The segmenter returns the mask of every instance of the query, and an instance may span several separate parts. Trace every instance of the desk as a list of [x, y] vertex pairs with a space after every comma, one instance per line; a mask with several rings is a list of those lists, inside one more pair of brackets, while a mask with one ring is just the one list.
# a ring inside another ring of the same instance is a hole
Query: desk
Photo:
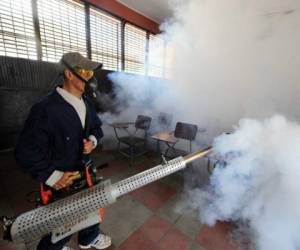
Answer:
[[114, 123], [109, 124], [109, 126], [113, 127], [115, 134], [118, 140], [119, 140], [119, 135], [118, 137], [117, 129], [122, 129], [126, 131], [129, 135], [130, 137], [131, 135], [128, 129], [130, 125], [134, 124], [134, 122], [116, 122]]
[[114, 123], [108, 124], [114, 128], [121, 128], [126, 129], [131, 125], [135, 123], [131, 122], [118, 122]]
[[[178, 126], [176, 126], [175, 131], [169, 132], [171, 131], [166, 131], [158, 133], [152, 136], [153, 139], [157, 140], [157, 147], [156, 145], [157, 154], [160, 154], [161, 152], [160, 146], [160, 142], [164, 142], [169, 147], [165, 153], [170, 149], [174, 149], [175, 144], [179, 141], [179, 138], [188, 139], [184, 136], [183, 138], [181, 134], [183, 133], [182, 130], [178, 137], [175, 137], [174, 132], [176, 135], [176, 130]], [[197, 131], [195, 132], [198, 133], [203, 133], [207, 130], [204, 128], [199, 128], [198, 130], [196, 126]], [[194, 140], [194, 137], [188, 141], [190, 141], [190, 152], [191, 150], [191, 141]]]
[[156, 151], [157, 149], [157, 154], [160, 154], [161, 150], [160, 149], [160, 143], [161, 141], [166, 143], [169, 144], [173, 144], [177, 143], [179, 139], [174, 136], [174, 132], [164, 131], [165, 132], [161, 132], [150, 137], [153, 139], [157, 140], [157, 146]]

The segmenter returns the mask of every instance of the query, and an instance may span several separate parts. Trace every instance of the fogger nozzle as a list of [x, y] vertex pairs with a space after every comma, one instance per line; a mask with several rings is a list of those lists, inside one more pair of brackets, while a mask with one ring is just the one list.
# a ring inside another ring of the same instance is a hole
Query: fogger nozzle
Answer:
[[[117, 198], [132, 191], [185, 168], [187, 164], [195, 160], [203, 157], [211, 153], [212, 148], [210, 147], [182, 157], [179, 157], [169, 161], [165, 164], [157, 166], [118, 182], [113, 184], [109, 182], [104, 184], [102, 183], [94, 186], [93, 189], [88, 189], [63, 199], [42, 207], [30, 211], [22, 214], [14, 220], [10, 227], [10, 232], [11, 240], [18, 243], [28, 243], [38, 239], [45, 235], [50, 233], [58, 228], [67, 227], [67, 225], [74, 225], [77, 221], [88, 219], [87, 215], [91, 214], [98, 210], [100, 207], [104, 207], [115, 202]], [[83, 222], [81, 227], [76, 228], [77, 231], [83, 229], [85, 225]]]

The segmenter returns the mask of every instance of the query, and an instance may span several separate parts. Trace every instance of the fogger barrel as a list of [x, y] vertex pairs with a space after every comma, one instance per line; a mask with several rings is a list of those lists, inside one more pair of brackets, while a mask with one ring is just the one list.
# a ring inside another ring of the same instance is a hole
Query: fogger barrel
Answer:
[[57, 228], [67, 225], [71, 225], [84, 218], [101, 207], [104, 207], [115, 202], [117, 198], [134, 190], [185, 168], [187, 163], [203, 157], [207, 155], [211, 152], [212, 148], [207, 148], [183, 157], [179, 157], [169, 161], [164, 164], [160, 165], [113, 184], [99, 184], [90, 189], [83, 191], [61, 200], [55, 202], [46, 206], [40, 207], [20, 215], [13, 222], [10, 228], [10, 234], [12, 242], [21, 243], [28, 243], [38, 239], [45, 235], [50, 233]]

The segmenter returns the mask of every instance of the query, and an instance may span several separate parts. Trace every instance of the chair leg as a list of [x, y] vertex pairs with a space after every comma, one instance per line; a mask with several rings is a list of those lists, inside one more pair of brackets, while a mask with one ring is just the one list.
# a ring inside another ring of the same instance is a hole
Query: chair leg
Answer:
[[160, 142], [158, 139], [157, 141], [156, 144], [157, 142], [156, 147], [156, 154], [159, 156], [161, 153], [160, 146]]
[[174, 147], [176, 145], [171, 145], [168, 143], [166, 143], [168, 147], [165, 152], [165, 157], [171, 159], [172, 158], [172, 153], [171, 154], [171, 155], [167, 155], [170, 153], [168, 152], [173, 152], [175, 154], [176, 151]]
[[129, 151], [130, 155], [130, 166], [133, 166], [133, 156], [134, 154], [133, 149], [135, 148], [131, 146], [130, 149], [130, 153]]
[[120, 141], [118, 141], [117, 149], [117, 153], [120, 153]]

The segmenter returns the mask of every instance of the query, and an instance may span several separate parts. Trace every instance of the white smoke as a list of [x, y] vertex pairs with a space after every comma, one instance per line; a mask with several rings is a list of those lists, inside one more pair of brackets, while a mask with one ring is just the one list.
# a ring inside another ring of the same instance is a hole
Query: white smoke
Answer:
[[136, 75], [118, 72], [109, 75], [109, 79], [114, 82], [114, 89], [116, 96], [116, 101], [120, 103], [118, 107], [118, 113], [120, 113], [116, 118], [121, 119], [135, 118], [137, 114], [148, 114], [153, 115], [155, 110], [157, 116], [158, 112], [162, 112], [165, 110], [169, 110], [175, 105], [167, 100], [174, 99], [174, 93], [169, 91], [169, 83], [165, 80], [158, 78], [151, 78], [140, 75]]
[[300, 199], [299, 195], [300, 187], [300, 125], [288, 121], [282, 116], [278, 115], [262, 121], [247, 119], [241, 120], [234, 133], [217, 137], [214, 143], [214, 153], [219, 161], [210, 179], [210, 183], [206, 189], [197, 189], [189, 190], [190, 201], [192, 206], [199, 209], [202, 222], [212, 225], [218, 220], [240, 220], [247, 221], [254, 232], [256, 236], [255, 242], [258, 249], [287, 250], [294, 250], [300, 248], [299, 232], [300, 228]]
[[[171, 2], [174, 8], [174, 17], [162, 25], [163, 35], [173, 52], [171, 66], [168, 70], [169, 81], [162, 81], [163, 91], [158, 88], [153, 93], [151, 82], [145, 85], [135, 77], [130, 78], [121, 76], [113, 79], [121, 84], [125, 97], [134, 93], [143, 99], [131, 99], [129, 107], [124, 112], [125, 116], [142, 111], [155, 112], [159, 109], [168, 113], [176, 114], [175, 120], [193, 123], [207, 127], [209, 140], [223, 132], [230, 132], [234, 124], [244, 117], [263, 119], [276, 113], [280, 113], [292, 120], [299, 120], [300, 66], [300, 34], [299, 30], [300, 18], [300, 2], [296, 0], [255, 0], [251, 1], [233, 0], [222, 1], [218, 0], [179, 0]], [[212, 225], [218, 220], [247, 220], [256, 234], [257, 249], [280, 249], [289, 250], [300, 248], [300, 238], [298, 234], [300, 230], [299, 170], [300, 154], [300, 128], [296, 123], [288, 122], [281, 115], [261, 122], [249, 119], [242, 120], [234, 133], [218, 137], [214, 143], [215, 151], [223, 157], [229, 157], [226, 168], [219, 167], [214, 171], [208, 190], [192, 189], [190, 199], [193, 206], [201, 209], [201, 220]], [[148, 101], [156, 103], [160, 105], [149, 105]]]
[[283, 1], [275, 0], [246, 1], [236, 0], [221, 1], [215, 0], [195, 0], [193, 1], [177, 1], [175, 15], [172, 20], [162, 25], [170, 47], [174, 49], [172, 71], [171, 75], [176, 92], [180, 93], [180, 105], [184, 106], [187, 111], [185, 115], [192, 122], [205, 123], [211, 132], [212, 137], [221, 132], [231, 129], [232, 125], [237, 123], [240, 118], [245, 117], [261, 118], [272, 115], [274, 112], [281, 113], [293, 118], [299, 118], [298, 105], [298, 94], [300, 90], [299, 79], [300, 55], [298, 47], [300, 40], [300, 34], [297, 29], [300, 22], [300, 2], [296, 0]]
[[[283, 1], [275, 0], [250, 1], [232, 0], [225, 1], [209, 0], [196, 0], [192, 1], [176, 1], [175, 17], [162, 26], [170, 46], [174, 51], [171, 77], [176, 92], [180, 93], [180, 105], [184, 106], [187, 112], [183, 116], [192, 122], [206, 124], [211, 139], [222, 132], [230, 132], [234, 124], [244, 117], [249, 117], [262, 119], [280, 113], [293, 120], [299, 120], [299, 100], [298, 95], [300, 88], [299, 81], [300, 55], [298, 47], [300, 36], [298, 29], [300, 21], [300, 2], [296, 0]], [[228, 161], [227, 166], [223, 168], [219, 166], [212, 174], [207, 192], [200, 188], [190, 190], [189, 204], [200, 209], [201, 220], [205, 223], [212, 225], [218, 220], [242, 220], [249, 224], [255, 235], [255, 247], [259, 249], [300, 249], [300, 242], [298, 234], [300, 227], [300, 200], [298, 196], [300, 189], [299, 181], [300, 173], [300, 130], [298, 125], [287, 121], [282, 117], [278, 116], [262, 122], [248, 119], [242, 120], [235, 133], [218, 137], [214, 142], [215, 151]]]
[[[139, 110], [156, 114], [162, 111], [175, 115], [174, 121], [182, 121], [196, 124], [207, 129], [208, 142], [212, 141], [215, 136], [225, 131], [229, 132], [233, 124], [235, 124], [243, 117], [262, 118], [270, 116], [275, 113], [280, 113], [290, 118], [295, 119], [299, 118], [298, 105], [298, 94], [300, 90], [299, 80], [300, 55], [298, 47], [300, 43], [300, 35], [298, 28], [300, 21], [300, 2], [296, 0], [256, 0], [252, 1], [232, 0], [224, 1], [212, 0], [171, 1], [174, 9], [174, 17], [161, 25], [162, 32], [161, 37], [166, 40], [172, 53], [167, 53], [166, 61], [171, 60], [167, 70], [168, 81], [161, 79], [160, 86], [152, 79], [126, 75], [122, 73], [112, 78], [118, 85], [122, 87], [118, 97], [122, 99], [129, 99], [127, 95], [143, 96], [143, 99], [135, 99], [124, 112], [124, 116], [136, 116]], [[157, 104], [149, 106], [146, 100]], [[161, 48], [156, 52], [151, 54], [160, 54]]]

